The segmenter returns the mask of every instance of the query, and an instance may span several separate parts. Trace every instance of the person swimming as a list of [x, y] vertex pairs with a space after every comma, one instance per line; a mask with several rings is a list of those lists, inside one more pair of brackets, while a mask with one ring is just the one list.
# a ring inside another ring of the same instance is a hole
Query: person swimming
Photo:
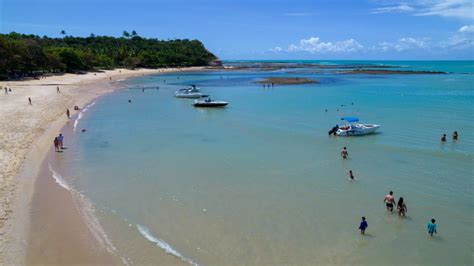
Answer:
[[443, 134], [441, 138], [441, 142], [446, 142], [446, 134]]
[[390, 191], [389, 194], [387, 194], [384, 198], [384, 202], [386, 205], [387, 210], [391, 212], [393, 211], [393, 209], [395, 201], [393, 195], [393, 191]]
[[427, 227], [429, 236], [433, 236], [433, 234], [437, 234], [437, 225], [435, 224], [436, 220], [434, 219], [430, 219], [432, 220], [428, 223]]
[[452, 135], [453, 140], [457, 140], [458, 138], [458, 132], [456, 131], [454, 131]]
[[407, 208], [405, 202], [404, 204], [404, 200], [403, 197], [400, 197], [398, 202], [397, 205], [397, 209], [399, 216], [405, 216], [406, 212], [407, 212]]
[[347, 159], [348, 155], [348, 151], [347, 151], [346, 147], [343, 147], [343, 150], [341, 151], [341, 155], [343, 159]]
[[368, 228], [368, 224], [365, 217], [362, 217], [362, 220], [359, 226], [359, 229], [362, 235], [364, 235], [365, 234], [365, 230]]
[[351, 171], [350, 169], [348, 173], [350, 180], [355, 180], [355, 178], [353, 174], [352, 169]]

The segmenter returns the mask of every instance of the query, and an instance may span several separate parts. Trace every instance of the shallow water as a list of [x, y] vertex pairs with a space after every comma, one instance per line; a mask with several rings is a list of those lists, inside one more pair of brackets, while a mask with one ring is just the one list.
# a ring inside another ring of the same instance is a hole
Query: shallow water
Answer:
[[[473, 62], [375, 62], [412, 68], [453, 72], [445, 75], [344, 75], [328, 72], [317, 74], [291, 74], [284, 70], [184, 73], [144, 77], [124, 82], [128, 89], [118, 91], [99, 99], [82, 114], [69, 150], [62, 163], [69, 165], [70, 173], [64, 176], [67, 183], [92, 201], [104, 230], [120, 254], [135, 264], [158, 262], [167, 253], [168, 263], [257, 265], [266, 264], [424, 264], [437, 265], [472, 264], [473, 245], [473, 192], [474, 119]], [[327, 137], [327, 131], [345, 116], [359, 116], [363, 122], [381, 124], [380, 134], [348, 138]], [[174, 91], [190, 83], [198, 85], [205, 94], [231, 102], [227, 108], [207, 110], [193, 108], [190, 100], [173, 98]], [[252, 82], [267, 76], [302, 76], [320, 80], [320, 84], [264, 88]], [[382, 199], [392, 189], [396, 198], [404, 196], [409, 213], [405, 219], [386, 212]], [[426, 224], [432, 217], [437, 219], [439, 234], [433, 238], [426, 236]], [[366, 216], [369, 224], [366, 237], [361, 236], [357, 229], [361, 216]], [[343, 161], [338, 154], [343, 146], [347, 146], [351, 158]], [[351, 183], [346, 174], [352, 168], [357, 180]], [[461, 137], [455, 143], [449, 138], [455, 129]], [[448, 134], [448, 141], [442, 145], [439, 140], [443, 133]]]

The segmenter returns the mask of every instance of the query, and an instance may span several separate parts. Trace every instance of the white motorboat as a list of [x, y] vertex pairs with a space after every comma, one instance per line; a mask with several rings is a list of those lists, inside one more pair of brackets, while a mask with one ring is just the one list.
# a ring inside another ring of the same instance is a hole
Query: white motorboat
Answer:
[[191, 85], [191, 87], [178, 90], [175, 93], [175, 97], [180, 98], [189, 98], [194, 99], [203, 97], [203, 95], [200, 91], [195, 85]]
[[347, 122], [347, 124], [341, 127], [338, 127], [336, 133], [339, 136], [357, 136], [371, 134], [378, 130], [380, 127], [380, 125], [372, 124], [368, 124], [356, 123], [360, 120], [356, 117], [344, 117], [340, 119], [343, 120]]
[[223, 107], [229, 104], [227, 103], [229, 102], [221, 101], [217, 101], [211, 99], [211, 98], [207, 98], [203, 100], [195, 100], [193, 104], [194, 107]]

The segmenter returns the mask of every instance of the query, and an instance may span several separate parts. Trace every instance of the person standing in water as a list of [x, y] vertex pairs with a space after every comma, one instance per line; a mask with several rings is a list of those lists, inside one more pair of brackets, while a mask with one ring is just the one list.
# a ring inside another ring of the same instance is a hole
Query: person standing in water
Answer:
[[384, 197], [384, 202], [386, 205], [387, 210], [391, 212], [393, 211], [393, 209], [395, 202], [393, 195], [393, 191], [390, 191], [389, 194]]
[[58, 134], [60, 135], [57, 137], [59, 143], [59, 147], [60, 149], [64, 149], [64, 144], [63, 146], [64, 142], [64, 136], [62, 134]]
[[348, 174], [351, 181], [355, 180], [355, 178], [353, 174], [352, 170], [349, 170]]
[[441, 138], [441, 142], [446, 142], [446, 134], [443, 134]]
[[343, 147], [343, 150], [341, 151], [341, 155], [343, 159], [347, 159], [348, 155], [348, 152], [346, 147]]
[[397, 207], [398, 215], [401, 216], [405, 216], [406, 212], [407, 212], [407, 208], [405, 202], [404, 204], [404, 200], [403, 197], [400, 197], [398, 203], [397, 202]]
[[453, 140], [457, 140], [458, 138], [458, 132], [456, 131], [454, 131], [452, 135]]
[[55, 152], [59, 152], [59, 142], [57, 137], [55, 137], [53, 143], [55, 148]]
[[362, 217], [362, 219], [358, 229], [359, 229], [362, 235], [365, 235], [365, 231], [367, 227], [368, 229], [368, 224], [365, 217]]
[[435, 224], [436, 220], [434, 219], [430, 219], [432, 220], [428, 223], [427, 227], [429, 236], [433, 236], [433, 234], [437, 234], [437, 225]]

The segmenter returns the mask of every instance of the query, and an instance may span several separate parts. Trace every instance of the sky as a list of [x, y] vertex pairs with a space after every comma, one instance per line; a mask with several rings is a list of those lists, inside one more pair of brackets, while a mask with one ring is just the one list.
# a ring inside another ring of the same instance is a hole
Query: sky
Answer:
[[410, 0], [402, 1], [380, 0], [185, 0], [0, 0], [0, 33], [16, 32], [43, 36], [60, 37], [60, 31], [65, 30], [68, 35], [79, 36], [99, 35], [120, 36], [124, 30], [130, 31], [135, 30], [141, 37], [165, 39], [199, 39], [213, 53], [223, 60], [242, 59], [299, 59], [318, 60], [341, 59], [356, 60], [360, 59], [379, 60], [474, 60], [474, 13], [472, 0]]

